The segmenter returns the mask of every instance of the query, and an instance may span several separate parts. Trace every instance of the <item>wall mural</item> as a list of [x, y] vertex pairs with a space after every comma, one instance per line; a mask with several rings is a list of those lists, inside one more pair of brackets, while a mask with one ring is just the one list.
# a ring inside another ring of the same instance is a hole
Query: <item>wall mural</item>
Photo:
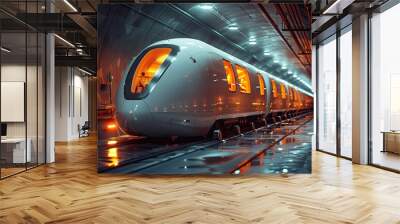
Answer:
[[312, 112], [313, 99], [308, 93], [259, 68], [248, 55], [247, 48], [239, 45], [235, 37], [227, 37], [228, 32], [236, 31], [236, 35], [258, 34], [249, 27], [241, 27], [242, 18], [252, 19], [246, 15], [241, 15], [244, 11], [265, 23], [264, 18], [258, 18], [260, 11], [255, 4], [116, 4], [112, 5], [99, 5], [98, 13], [98, 171], [108, 173], [173, 175], [204, 174], [223, 174], [227, 175], [293, 173], [311, 173], [311, 135], [313, 131]]

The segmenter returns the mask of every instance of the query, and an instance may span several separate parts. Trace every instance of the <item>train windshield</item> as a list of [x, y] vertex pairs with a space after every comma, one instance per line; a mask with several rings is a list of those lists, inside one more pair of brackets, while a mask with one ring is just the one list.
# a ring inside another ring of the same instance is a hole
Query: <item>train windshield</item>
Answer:
[[163, 64], [169, 55], [172, 50], [171, 48], [154, 48], [147, 53], [142, 59], [136, 69], [133, 78], [131, 86], [131, 92], [134, 94], [140, 94], [144, 92], [144, 91], [152, 80], [162, 64]]
[[161, 44], [149, 48], [143, 51], [134, 61], [128, 73], [125, 81], [124, 94], [126, 99], [136, 100], [144, 98], [151, 92], [158, 81], [171, 63], [172, 63], [173, 59], [177, 54], [179, 50], [178, 46], [167, 44]]

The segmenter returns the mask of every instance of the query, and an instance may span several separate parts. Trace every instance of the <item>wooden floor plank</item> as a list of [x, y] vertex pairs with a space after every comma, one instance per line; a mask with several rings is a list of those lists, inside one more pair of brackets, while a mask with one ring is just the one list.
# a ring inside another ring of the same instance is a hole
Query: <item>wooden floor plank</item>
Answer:
[[349, 161], [318, 152], [313, 152], [313, 174], [239, 177], [152, 177], [100, 174], [96, 173], [96, 140], [92, 137], [66, 144], [57, 144], [56, 153], [57, 162], [0, 181], [0, 223], [211, 223], [400, 223], [400, 175], [368, 166], [354, 165]]

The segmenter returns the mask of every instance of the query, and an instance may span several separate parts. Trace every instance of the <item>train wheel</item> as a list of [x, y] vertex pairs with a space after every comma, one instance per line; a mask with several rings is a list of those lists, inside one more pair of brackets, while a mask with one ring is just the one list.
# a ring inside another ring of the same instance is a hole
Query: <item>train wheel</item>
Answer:
[[217, 129], [213, 131], [213, 139], [221, 141], [223, 138], [222, 133], [220, 129]]
[[241, 130], [239, 125], [235, 125], [234, 127], [236, 134], [240, 135], [241, 134]]
[[263, 126], [267, 126], [267, 121], [264, 117], [262, 120], [262, 124]]
[[255, 124], [256, 123], [252, 122], [250, 123], [252, 130], [255, 130], [256, 129]]

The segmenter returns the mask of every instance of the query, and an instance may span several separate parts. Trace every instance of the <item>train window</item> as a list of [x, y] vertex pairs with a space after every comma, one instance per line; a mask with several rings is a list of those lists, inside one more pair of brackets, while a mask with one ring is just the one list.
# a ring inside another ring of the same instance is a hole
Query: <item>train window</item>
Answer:
[[277, 87], [276, 84], [275, 80], [272, 80], [271, 78], [271, 83], [273, 96], [274, 98], [278, 97]]
[[131, 92], [134, 94], [139, 94], [143, 93], [156, 74], [160, 67], [165, 61], [173, 49], [169, 48], [154, 48], [146, 53], [144, 57], [141, 59], [139, 64], [136, 69], [133, 78], [131, 86]]
[[290, 100], [292, 100], [293, 102], [294, 98], [294, 92], [293, 94], [294, 89], [293, 88], [289, 88], [289, 96]]
[[281, 95], [282, 99], [286, 99], [286, 94], [287, 96], [286, 91], [286, 87], [282, 82], [280, 85], [281, 93]]
[[228, 83], [228, 87], [229, 91], [235, 92], [236, 90], [236, 82], [235, 77], [232, 66], [230, 62], [226, 60], [223, 60], [224, 67], [226, 75], [227, 83]]
[[265, 85], [264, 80], [261, 74], [258, 74], [259, 86], [260, 90], [260, 94], [261, 96], [265, 95]]
[[249, 74], [246, 68], [243, 67], [239, 65], [236, 65], [236, 71], [239, 83], [240, 88], [240, 92], [245, 93], [251, 93], [251, 86], [250, 81]]

